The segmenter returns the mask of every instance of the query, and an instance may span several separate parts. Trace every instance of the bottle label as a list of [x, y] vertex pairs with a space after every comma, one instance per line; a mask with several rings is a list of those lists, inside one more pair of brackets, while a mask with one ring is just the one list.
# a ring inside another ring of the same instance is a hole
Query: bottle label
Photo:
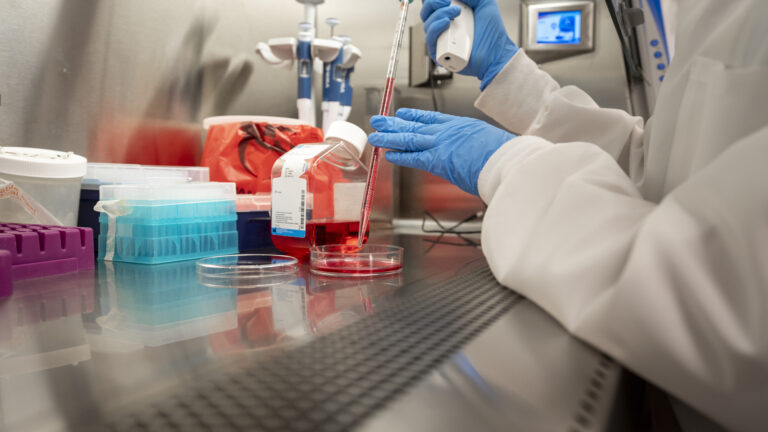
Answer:
[[313, 158], [329, 147], [328, 145], [299, 145], [281, 157], [284, 162], [281, 177], [272, 180], [272, 234], [289, 237], [302, 238], [306, 237], [307, 181], [302, 176], [308, 168], [308, 160]]
[[336, 183], [334, 186], [334, 215], [337, 220], [348, 221], [355, 221], [359, 220], [366, 184], [362, 182], [352, 182], [348, 183]]

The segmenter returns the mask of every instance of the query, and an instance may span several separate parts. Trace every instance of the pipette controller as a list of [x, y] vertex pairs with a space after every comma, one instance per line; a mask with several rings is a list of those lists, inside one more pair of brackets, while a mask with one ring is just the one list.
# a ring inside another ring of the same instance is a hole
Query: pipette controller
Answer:
[[438, 63], [450, 71], [457, 73], [463, 70], [468, 64], [471, 57], [474, 38], [474, 14], [472, 9], [460, 0], [452, 0], [451, 6], [458, 6], [461, 10], [460, 15], [453, 20], [448, 30], [438, 37], [436, 49], [436, 58]]

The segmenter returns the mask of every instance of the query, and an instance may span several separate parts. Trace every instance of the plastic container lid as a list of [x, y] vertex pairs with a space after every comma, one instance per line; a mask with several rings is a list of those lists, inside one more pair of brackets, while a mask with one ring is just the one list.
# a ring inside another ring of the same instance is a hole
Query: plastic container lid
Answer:
[[234, 200], [236, 196], [235, 183], [203, 182], [197, 183], [177, 183], [126, 185], [105, 185], [100, 187], [100, 197], [101, 201], [114, 200], [187, 200], [191, 202], [221, 200]]
[[299, 266], [297, 259], [289, 256], [279, 255], [249, 254], [241, 254], [237, 255], [225, 255], [202, 259], [197, 262], [197, 269], [198, 281], [203, 285], [210, 287], [236, 289], [245, 289], [262, 288], [289, 283], [296, 280]]
[[87, 159], [74, 153], [43, 149], [22, 147], [0, 147], [0, 173], [6, 173], [12, 175], [40, 178], [72, 178], [83, 177], [86, 173]]
[[210, 177], [209, 167], [153, 166], [145, 166], [134, 164], [88, 163], [86, 173], [82, 181], [83, 187], [89, 189], [98, 189], [99, 185], [126, 184], [169, 183], [208, 182]]
[[205, 130], [209, 130], [211, 126], [224, 124], [248, 122], [277, 124], [291, 126], [291, 125], [298, 126], [304, 125], [307, 126], [309, 125], [297, 119], [280, 117], [265, 116], [232, 115], [234, 116], [220, 116], [205, 118], [203, 121], [203, 127]]
[[361, 250], [355, 245], [327, 245], [310, 248], [310, 269], [312, 273], [329, 276], [344, 277], [370, 277], [387, 276], [400, 273], [402, 268], [403, 247], [387, 245], [365, 245]]
[[326, 139], [339, 139], [351, 143], [359, 153], [358, 157], [362, 155], [368, 142], [368, 136], [363, 129], [351, 123], [343, 121], [336, 121], [330, 125], [329, 129], [325, 135]]
[[237, 213], [254, 212], [267, 212], [271, 211], [271, 193], [258, 193], [251, 195], [237, 195], [236, 202]]

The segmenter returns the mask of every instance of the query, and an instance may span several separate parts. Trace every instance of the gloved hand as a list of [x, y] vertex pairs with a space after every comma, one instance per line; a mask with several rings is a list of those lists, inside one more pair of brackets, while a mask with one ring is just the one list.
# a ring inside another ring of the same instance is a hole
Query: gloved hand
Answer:
[[[484, 90], [519, 49], [507, 34], [496, 0], [460, 0], [473, 9], [475, 20], [474, 42], [469, 63], [460, 73], [466, 75], [475, 76], [481, 80], [481, 90]], [[451, 0], [423, 0], [421, 16], [426, 34], [426, 41], [431, 58], [436, 60], [436, 48], [438, 37], [449, 28], [451, 21], [460, 14], [461, 8], [454, 6], [450, 6]]]
[[479, 120], [448, 115], [437, 112], [408, 109], [399, 109], [395, 117], [373, 116], [370, 123], [379, 132], [369, 135], [369, 142], [374, 146], [395, 150], [386, 153], [386, 160], [394, 164], [428, 171], [449, 181], [463, 190], [475, 195], [479, 194], [477, 184], [480, 173], [490, 157], [504, 144], [516, 136]]

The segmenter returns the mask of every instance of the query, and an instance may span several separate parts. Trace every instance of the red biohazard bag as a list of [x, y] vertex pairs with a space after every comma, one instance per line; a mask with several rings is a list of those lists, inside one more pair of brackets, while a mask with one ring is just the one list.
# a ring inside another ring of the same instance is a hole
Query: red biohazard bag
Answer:
[[271, 188], [271, 170], [274, 163], [280, 156], [299, 144], [324, 142], [323, 130], [307, 125], [284, 125], [261, 122], [244, 121], [240, 122], [211, 125], [208, 132], [200, 165], [209, 167], [211, 181], [236, 183], [238, 194], [269, 193]]

